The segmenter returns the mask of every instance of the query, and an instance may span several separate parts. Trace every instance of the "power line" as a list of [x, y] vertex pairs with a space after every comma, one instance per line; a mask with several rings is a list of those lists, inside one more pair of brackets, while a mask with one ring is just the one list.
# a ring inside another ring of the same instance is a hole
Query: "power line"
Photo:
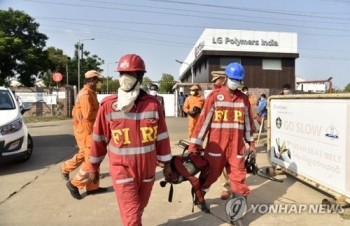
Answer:
[[[338, 22], [318, 21], [310, 21], [293, 19], [289, 19], [272, 17], [262, 17], [254, 16], [254, 18], [259, 19], [278, 20], [288, 21], [299, 22], [319, 23], [326, 24], [324, 23], [333, 24], [349, 24], [350, 22]], [[149, 8], [151, 6], [147, 5], [140, 5], [121, 3], [117, 3], [101, 1], [91, 0], [81, 0], [79, 1], [96, 3], [103, 4], [101, 3], [108, 4], [116, 5], [120, 6], [121, 5], [135, 7]], [[192, 10], [186, 9], [182, 9], [163, 7], [156, 7], [152, 6], [152, 9], [170, 10], [175, 11], [187, 12], [196, 13], [205, 13], [203, 14], [214, 13], [212, 12], [206, 11]], [[220, 15], [235, 17], [246, 17], [246, 15], [239, 15], [236, 13], [234, 14], [230, 13], [226, 13], [220, 12]]]
[[[43, 1], [35, 0], [26, 0], [28, 1], [42, 3], [46, 4], [63, 5], [73, 6], [77, 7], [81, 7], [94, 8], [94, 9], [98, 8], [112, 10], [121, 10], [126, 11], [124, 10], [139, 12], [147, 13], [162, 14], [178, 16], [182, 16], [199, 18], [206, 19], [212, 19], [227, 20], [227, 18], [220, 17], [206, 16], [191, 15], [180, 13], [159, 12], [155, 12], [146, 10], [142, 10], [130, 9], [111, 7], [95, 6], [82, 5], [66, 3], [47, 2]], [[293, 27], [306, 28], [311, 29], [324, 30], [331, 31], [329, 30], [338, 31], [350, 31], [349, 29], [326, 28], [308, 26], [298, 25], [282, 24], [278, 23], [266, 22], [247, 20], [245, 20], [235, 19], [235, 21], [252, 23], [265, 24], [282, 26]], [[190, 3], [185, 3], [188, 4], [192, 4]]]
[[213, 8], [227, 9], [231, 9], [245, 11], [250, 11], [262, 13], [268, 13], [284, 15], [296, 16], [301, 17], [299, 16], [307, 17], [325, 19], [331, 19], [340, 20], [338, 19], [345, 20], [350, 20], [350, 18], [329, 17], [311, 15], [307, 13], [304, 14], [300, 13], [291, 13], [284, 11], [285, 12], [262, 9], [245, 8], [241, 7], [217, 5], [200, 3], [196, 3], [180, 1], [170, 0], [149, 0], [147, 1], [159, 2], [168, 3], [181, 4], [188, 5], [201, 6]]

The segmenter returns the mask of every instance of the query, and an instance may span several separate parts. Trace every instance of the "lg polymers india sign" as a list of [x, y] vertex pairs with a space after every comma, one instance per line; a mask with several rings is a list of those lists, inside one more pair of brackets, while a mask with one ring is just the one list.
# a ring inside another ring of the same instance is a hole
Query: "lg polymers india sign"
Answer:
[[231, 51], [254, 52], [266, 52], [289, 53], [297, 53], [297, 33], [278, 32], [258, 31], [236, 30], [212, 29], [205, 29], [205, 30], [197, 42], [194, 48], [194, 55], [197, 56], [200, 52], [204, 50], [223, 51]]
[[270, 108], [271, 136], [269, 142], [269, 147], [271, 151], [269, 157], [272, 162], [286, 168], [319, 184], [350, 198], [350, 101], [350, 95], [346, 98], [333, 98], [322, 95], [314, 99], [308, 95], [303, 96], [299, 95], [298, 99], [282, 99], [271, 97], [269, 104]]

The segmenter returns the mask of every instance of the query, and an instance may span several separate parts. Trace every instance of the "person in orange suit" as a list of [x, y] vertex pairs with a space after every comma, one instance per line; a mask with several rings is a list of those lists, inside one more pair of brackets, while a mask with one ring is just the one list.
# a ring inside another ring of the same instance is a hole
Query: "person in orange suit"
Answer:
[[78, 94], [76, 104], [73, 111], [73, 120], [75, 137], [77, 141], [80, 150], [72, 159], [65, 162], [62, 168], [71, 170], [79, 166], [79, 161], [83, 160], [82, 165], [77, 175], [69, 181], [68, 181], [66, 185], [72, 196], [76, 199], [81, 199], [82, 197], [80, 194], [79, 189], [86, 187], [86, 195], [101, 193], [107, 191], [107, 188], [103, 188], [99, 187], [99, 183], [94, 183], [89, 180], [90, 149], [91, 148], [93, 128], [99, 107], [96, 91], [95, 93], [96, 87], [102, 77], [100, 73], [94, 70], [91, 70], [85, 73], [85, 84]]
[[191, 137], [192, 133], [197, 122], [202, 108], [203, 108], [204, 102], [204, 97], [200, 94], [199, 93], [199, 86], [197, 85], [193, 85], [190, 89], [190, 96], [186, 99], [183, 107], [183, 111], [188, 115], [188, 122], [189, 122], [188, 126], [189, 134], [189, 138]]

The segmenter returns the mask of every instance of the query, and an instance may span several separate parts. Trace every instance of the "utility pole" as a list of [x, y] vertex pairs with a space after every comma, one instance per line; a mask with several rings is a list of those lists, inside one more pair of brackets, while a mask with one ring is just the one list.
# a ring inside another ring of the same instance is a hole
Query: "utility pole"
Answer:
[[77, 56], [78, 62], [78, 91], [79, 91], [81, 87], [80, 86], [80, 53], [81, 45], [81, 41], [88, 40], [96, 40], [93, 38], [89, 38], [91, 39], [79, 39], [78, 42]]

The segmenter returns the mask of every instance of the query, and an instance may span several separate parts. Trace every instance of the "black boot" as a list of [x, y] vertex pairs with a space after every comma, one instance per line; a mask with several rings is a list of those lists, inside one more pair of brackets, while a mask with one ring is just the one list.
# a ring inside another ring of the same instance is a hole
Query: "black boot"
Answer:
[[98, 187], [100, 188], [98, 188], [94, 190], [87, 191], [86, 194], [89, 195], [97, 194], [107, 192], [108, 190], [108, 188]]
[[70, 182], [72, 181], [68, 181], [66, 184], [66, 186], [70, 192], [71, 196], [74, 198], [79, 200], [83, 198], [82, 197], [79, 192], [79, 189]]
[[[194, 196], [193, 205], [196, 206], [202, 211], [206, 213], [210, 213], [210, 209], [207, 206], [205, 202], [205, 201], [201, 203], [198, 199], [196, 195], [195, 194], [194, 188], [192, 187], [191, 191], [193, 198]], [[205, 195], [205, 193], [203, 190], [202, 193], [203, 199]], [[193, 208], [192, 211], [193, 213]]]

